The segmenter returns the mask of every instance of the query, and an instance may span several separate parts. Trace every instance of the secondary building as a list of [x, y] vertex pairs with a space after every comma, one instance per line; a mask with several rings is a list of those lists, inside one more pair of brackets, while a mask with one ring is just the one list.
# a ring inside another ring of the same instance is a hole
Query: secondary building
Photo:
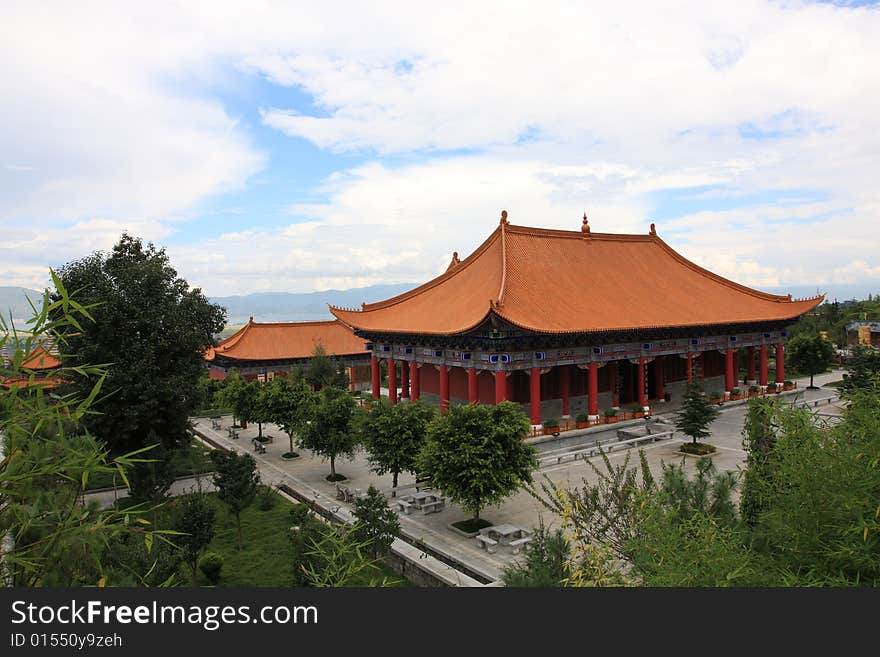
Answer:
[[233, 367], [246, 379], [266, 381], [307, 365], [319, 346], [331, 357], [347, 370], [352, 390], [368, 386], [370, 379], [370, 353], [363, 338], [359, 338], [349, 327], [335, 320], [309, 322], [267, 323], [254, 322], [252, 316], [248, 323], [233, 335], [219, 342], [218, 346], [209, 348], [205, 356], [211, 377], [224, 379]]

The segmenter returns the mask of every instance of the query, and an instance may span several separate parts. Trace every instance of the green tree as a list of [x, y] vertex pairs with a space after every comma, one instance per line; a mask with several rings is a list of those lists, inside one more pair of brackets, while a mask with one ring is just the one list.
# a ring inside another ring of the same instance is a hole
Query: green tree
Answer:
[[327, 354], [323, 344], [319, 343], [315, 346], [313, 353], [305, 369], [304, 376], [306, 381], [319, 391], [325, 387], [330, 386], [344, 389], [348, 386], [348, 381], [336, 360]]
[[426, 443], [418, 460], [419, 470], [430, 476], [433, 482], [451, 499], [472, 514], [475, 522], [479, 520], [480, 511], [487, 505], [496, 504], [532, 480], [532, 471], [538, 467], [535, 449], [521, 441], [530, 429], [530, 422], [518, 405], [511, 402], [503, 402], [493, 406], [471, 405], [454, 405], [430, 424]]
[[156, 538], [161, 539], [169, 532], [152, 529], [141, 508], [101, 510], [94, 505], [81, 506], [79, 502], [90, 481], [114, 472], [128, 485], [126, 470], [145, 456], [145, 449], [111, 458], [104, 446], [84, 429], [82, 420], [92, 412], [106, 376], [106, 368], [84, 364], [74, 369], [64, 366], [47, 374], [47, 379], [90, 380], [82, 397], [73, 392], [62, 395], [46, 390], [44, 382], [20, 366], [36, 347], [54, 339], [64, 355], [69, 348], [64, 335], [85, 328], [92, 319], [89, 308], [77, 302], [53, 271], [56, 294], [53, 301], [47, 293], [28, 324], [25, 336], [0, 316], [0, 349], [9, 349], [10, 363], [0, 363], [0, 378], [17, 382], [0, 388], [0, 540], [4, 544], [0, 558], [0, 585], [49, 586], [97, 585], [105, 577], [106, 547], [125, 535], [141, 542], [149, 552]]
[[712, 433], [707, 429], [720, 413], [717, 405], [711, 403], [701, 390], [699, 384], [695, 382], [688, 385], [684, 397], [682, 406], [675, 416], [675, 425], [677, 429], [693, 439], [694, 445], [699, 440], [709, 437]]
[[813, 381], [814, 375], [824, 372], [828, 369], [834, 358], [834, 348], [830, 341], [824, 338], [819, 333], [814, 334], [803, 334], [793, 337], [788, 343], [786, 350], [786, 358], [790, 364], [796, 371], [810, 376], [810, 389], [815, 389]]
[[357, 437], [353, 424], [356, 406], [354, 399], [344, 391], [333, 387], [327, 387], [321, 390], [308, 420], [300, 433], [300, 445], [329, 460], [331, 472], [327, 479], [331, 481], [338, 481], [345, 478], [336, 473], [335, 460], [340, 456], [352, 457], [357, 444]]
[[847, 362], [848, 373], [844, 378], [842, 389], [846, 394], [861, 390], [868, 390], [875, 386], [876, 377], [880, 371], [880, 349], [863, 345], [857, 345], [852, 348], [851, 355]]
[[217, 490], [218, 497], [227, 507], [230, 513], [234, 515], [236, 521], [238, 550], [242, 548], [241, 520], [240, 515], [242, 510], [252, 503], [257, 493], [260, 482], [260, 477], [254, 458], [248, 454], [244, 454], [215, 450], [210, 455], [215, 467], [213, 482]]
[[289, 436], [289, 454], [294, 454], [294, 436], [298, 434], [306, 424], [317, 401], [317, 396], [304, 381], [293, 374], [282, 377], [275, 377], [264, 389], [268, 420], [276, 424]]
[[391, 473], [393, 478], [392, 484], [395, 490], [398, 485], [398, 478], [401, 471], [415, 474], [417, 467], [417, 458], [425, 443], [429, 424], [438, 415], [435, 409], [418, 400], [407, 404], [393, 404], [381, 398], [373, 403], [370, 411], [362, 414], [356, 424], [361, 443], [365, 446], [372, 471], [380, 475]]
[[[107, 372], [99, 413], [92, 413], [83, 418], [86, 428], [117, 454], [160, 442], [167, 452], [186, 444], [190, 415], [199, 403], [198, 382], [204, 370], [203, 355], [225, 323], [225, 309], [208, 302], [201, 290], [191, 288], [173, 269], [165, 251], [125, 233], [109, 254], [98, 252], [64, 266], [59, 272], [60, 281], [66, 290], [75, 290], [79, 303], [91, 306], [95, 321], [65, 328], [64, 335], [69, 351], [61, 357], [64, 367], [71, 368], [90, 363], [112, 363]], [[87, 397], [93, 384], [88, 378], [78, 377], [67, 381], [66, 391], [81, 398]], [[57, 284], [53, 299], [62, 298]], [[137, 471], [133, 475], [136, 479], [143, 471]]]
[[571, 562], [571, 546], [562, 529], [551, 530], [541, 525], [533, 532], [531, 541], [525, 548], [524, 559], [505, 568], [502, 577], [504, 584], [509, 587], [561, 587], [569, 575]]
[[365, 498], [355, 500], [353, 513], [356, 519], [351, 535], [355, 542], [364, 545], [364, 549], [375, 558], [383, 557], [389, 552], [394, 539], [400, 529], [398, 515], [388, 507], [388, 501], [374, 486], [370, 485]]
[[215, 510], [204, 493], [197, 492], [177, 497], [174, 502], [174, 516], [173, 527], [179, 534], [174, 542], [181, 548], [183, 560], [190, 570], [191, 578], [190, 582], [193, 587], [198, 586], [198, 561], [214, 537], [215, 521]]

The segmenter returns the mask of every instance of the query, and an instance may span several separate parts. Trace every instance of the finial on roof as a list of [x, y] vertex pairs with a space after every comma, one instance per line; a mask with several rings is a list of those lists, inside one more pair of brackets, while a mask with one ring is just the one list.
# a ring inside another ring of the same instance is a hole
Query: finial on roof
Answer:
[[581, 231], [585, 234], [590, 234], [590, 227], [588, 223], [588, 218], [586, 212], [584, 212], [583, 217]]
[[656, 224], [652, 223], [650, 225], [650, 229], [649, 233], [651, 236], [655, 236], [657, 235], [655, 225]]
[[460, 261], [459, 256], [457, 251], [453, 253], [452, 260], [447, 268], [447, 272], [448, 271], [454, 268], [460, 264]]
[[508, 214], [506, 210], [502, 210], [501, 217], [501, 222], [499, 223], [507, 225], [509, 223], [507, 219]]
[[249, 323], [253, 324], [252, 323], [254, 322], [254, 318], [255, 317], [251, 316], [249, 318]]

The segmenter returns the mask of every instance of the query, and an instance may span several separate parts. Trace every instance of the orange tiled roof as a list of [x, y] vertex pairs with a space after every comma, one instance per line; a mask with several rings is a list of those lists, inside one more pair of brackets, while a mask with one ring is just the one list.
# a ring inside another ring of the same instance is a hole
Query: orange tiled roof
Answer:
[[788, 320], [795, 318], [818, 305], [824, 297], [794, 301], [789, 297], [760, 292], [707, 271], [678, 254], [652, 231], [647, 236], [591, 233], [585, 218], [582, 231], [565, 231], [509, 225], [504, 217], [501, 224], [475, 252], [432, 281], [396, 297], [355, 310], [331, 307], [332, 314], [351, 327], [368, 331], [447, 335], [465, 332], [481, 324], [492, 313], [524, 329], [544, 333], [572, 333]]
[[62, 363], [57, 357], [48, 351], [45, 347], [41, 345], [36, 348], [22, 363], [21, 368], [31, 370], [38, 370], [57, 369], [61, 367]]
[[204, 359], [212, 362], [217, 355], [238, 360], [276, 360], [310, 358], [314, 353], [316, 345], [322, 344], [328, 355], [338, 356], [367, 353], [364, 340], [355, 336], [350, 328], [335, 320], [307, 322], [271, 323], [255, 323], [252, 318], [244, 327], [230, 337], [220, 341], [217, 347], [208, 349]]

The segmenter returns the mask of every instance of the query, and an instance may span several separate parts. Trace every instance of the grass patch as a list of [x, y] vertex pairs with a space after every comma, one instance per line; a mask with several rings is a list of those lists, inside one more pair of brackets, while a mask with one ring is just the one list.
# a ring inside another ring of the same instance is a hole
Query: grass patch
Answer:
[[683, 443], [680, 447], [680, 451], [689, 454], [702, 456], [713, 453], [717, 451], [715, 446], [706, 443], [696, 442], [698, 443], [689, 442], [687, 443]]
[[[209, 456], [211, 449], [199, 442], [193, 440], [185, 449], [175, 451], [172, 460], [175, 477], [183, 477], [212, 472], [214, 468]], [[88, 482], [87, 490], [113, 487], [115, 478], [115, 485], [121, 488], [125, 485], [117, 473], [100, 473]], [[149, 452], [144, 456], [149, 457]]]
[[492, 526], [491, 522], [481, 518], [476, 520], [472, 518], [451, 523], [455, 527], [461, 531], [468, 533], [474, 533], [484, 528]]
[[[207, 550], [221, 554], [224, 562], [218, 586], [225, 587], [290, 587], [293, 581], [292, 545], [288, 535], [292, 522], [290, 510], [297, 506], [274, 492], [275, 499], [270, 508], [261, 511], [255, 503], [243, 510], [241, 514], [243, 549], [237, 550], [235, 520], [213, 493], [208, 496], [217, 509], [217, 519], [214, 538]], [[383, 564], [379, 564], [361, 574], [354, 586], [368, 586], [371, 580], [381, 581], [386, 578], [394, 586], [408, 586], [412, 585]]]

